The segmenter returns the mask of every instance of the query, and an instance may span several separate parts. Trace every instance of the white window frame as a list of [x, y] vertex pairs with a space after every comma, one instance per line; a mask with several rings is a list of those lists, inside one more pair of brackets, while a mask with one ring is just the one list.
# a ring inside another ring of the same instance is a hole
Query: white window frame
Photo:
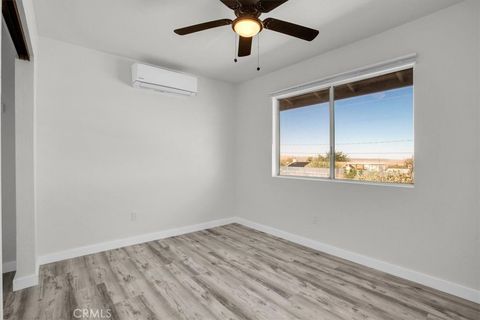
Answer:
[[[415, 70], [417, 55], [412, 54], [400, 58], [362, 68], [328, 77], [319, 80], [278, 91], [271, 94], [272, 100], [272, 112], [273, 116], [272, 121], [272, 176], [275, 178], [302, 180], [327, 181], [331, 182], [357, 184], [390, 186], [399, 187], [413, 188], [415, 184], [384, 183], [364, 181], [342, 180], [337, 180], [335, 176], [335, 157], [331, 157], [330, 162], [330, 177], [326, 178], [320, 177], [284, 176], [280, 175], [280, 118], [279, 101], [283, 99], [289, 98], [312, 92], [324, 90], [329, 90], [330, 94], [329, 108], [330, 122], [330, 154], [335, 154], [335, 107], [334, 87], [379, 76], [403, 70], [411, 69]], [[415, 122], [413, 118], [413, 126], [415, 128]], [[413, 107], [415, 111], [415, 105]]]

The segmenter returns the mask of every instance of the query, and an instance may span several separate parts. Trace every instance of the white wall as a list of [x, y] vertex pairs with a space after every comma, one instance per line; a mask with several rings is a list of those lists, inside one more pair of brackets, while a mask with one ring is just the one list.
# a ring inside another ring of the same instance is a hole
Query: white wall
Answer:
[[[199, 82], [199, 96], [190, 98], [168, 97], [155, 92], [132, 88], [130, 70], [131, 60], [40, 37], [36, 130], [38, 250], [40, 256], [78, 247], [212, 220], [229, 216], [233, 213], [234, 119], [233, 85], [202, 78]], [[137, 221], [131, 222], [131, 212], [137, 213]]]
[[[322, 55], [243, 84], [239, 87], [237, 103], [237, 160], [236, 193], [237, 215], [264, 224], [297, 234], [331, 245], [414, 270], [475, 289], [479, 289], [478, 233], [477, 224], [479, 211], [478, 194], [478, 111], [477, 100], [479, 60], [477, 12], [472, 9], [473, 3], [462, 3], [411, 23]], [[270, 93], [295, 85], [417, 52], [419, 56], [415, 77], [416, 173], [416, 185], [414, 189], [323, 182], [280, 179], [271, 177], [272, 118]], [[319, 224], [313, 224], [316, 216]]]
[[16, 51], [7, 28], [3, 20], [2, 27], [2, 55], [1, 59], [2, 69], [2, 91], [1, 97], [2, 111], [2, 137], [1, 141], [2, 147], [2, 214], [3, 252], [3, 265], [10, 267], [14, 265], [16, 254], [16, 232], [15, 191], [15, 59], [17, 56]]
[[34, 63], [30, 61], [18, 60], [15, 61], [15, 166], [16, 171], [15, 175], [16, 181], [15, 185], [16, 189], [16, 242], [17, 246], [16, 251], [16, 272], [13, 285], [15, 290], [23, 288], [26, 285], [36, 284], [38, 280], [34, 275], [38, 272], [37, 263], [37, 249], [36, 226], [35, 203], [35, 156], [34, 152], [35, 144], [35, 85], [34, 81], [35, 67]]

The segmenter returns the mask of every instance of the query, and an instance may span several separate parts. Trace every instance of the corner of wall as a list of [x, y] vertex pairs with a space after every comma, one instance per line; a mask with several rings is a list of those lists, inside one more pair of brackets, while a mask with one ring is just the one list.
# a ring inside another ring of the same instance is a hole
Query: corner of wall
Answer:
[[[0, 261], [3, 261], [2, 254], [2, 225], [1, 225], [0, 226]], [[0, 285], [3, 289], [3, 278], [2, 273], [3, 275], [2, 265], [0, 265]], [[0, 31], [0, 62], [2, 53], [1, 48], [2, 50], [2, 35]], [[0, 306], [0, 318], [3, 319], [3, 303], [1, 303]], [[0, 293], [0, 301], [4, 302], [3, 301], [3, 290], [1, 290]], [[1, 95], [1, 75], [0, 77], [0, 97]], [[2, 220], [1, 214], [0, 215], [0, 225]], [[0, 64], [0, 76], [1, 74], [1, 62]], [[1, 147], [0, 149], [0, 160], [1, 158]], [[0, 208], [1, 208], [1, 198], [0, 199]], [[0, 113], [0, 121], [2, 117]], [[0, 130], [1, 128], [1, 120], [0, 122]], [[0, 137], [1, 135], [1, 129], [0, 131]], [[0, 179], [1, 177], [1, 171], [0, 173]], [[1, 189], [1, 184], [0, 186], [0, 191]], [[1, 209], [0, 209], [0, 214], [1, 213]]]
[[[477, 134], [478, 144], [477, 142], [478, 154], [477, 163], [480, 163], [480, 2], [473, 0], [476, 6], [477, 10], [477, 33], [478, 57], [477, 61], [478, 65], [477, 82], [478, 87], [477, 106], [478, 106], [477, 111]], [[476, 239], [477, 243], [477, 248], [480, 248], [480, 171], [477, 181], [478, 206], [477, 211], [477, 235]], [[477, 250], [477, 262], [478, 278], [477, 288], [480, 288], [480, 250]]]
[[34, 274], [31, 274], [23, 276], [19, 276], [15, 275], [13, 282], [13, 291], [18, 291], [27, 288], [35, 286], [39, 284], [39, 278], [38, 267], [37, 270]]
[[27, 43], [31, 56], [31, 61], [15, 60], [15, 146], [16, 178], [16, 213], [17, 217], [16, 234], [17, 244], [16, 253], [16, 273], [13, 285], [15, 290], [17, 290], [38, 284], [37, 241], [35, 175], [35, 122], [37, 74], [36, 61], [38, 54], [38, 31], [33, 0], [19, 0], [18, 8]]

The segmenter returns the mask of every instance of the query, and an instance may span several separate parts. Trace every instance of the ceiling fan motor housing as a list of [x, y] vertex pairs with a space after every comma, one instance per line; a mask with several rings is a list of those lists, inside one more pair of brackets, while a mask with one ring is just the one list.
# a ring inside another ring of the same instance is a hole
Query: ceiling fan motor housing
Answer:
[[263, 13], [255, 6], [249, 5], [251, 6], [243, 6], [238, 8], [234, 10], [234, 12], [237, 17], [251, 16], [258, 18]]

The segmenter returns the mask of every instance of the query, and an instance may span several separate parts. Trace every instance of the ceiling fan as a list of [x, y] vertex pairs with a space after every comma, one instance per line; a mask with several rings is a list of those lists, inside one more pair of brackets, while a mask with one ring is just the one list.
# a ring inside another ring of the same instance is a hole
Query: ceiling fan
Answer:
[[185, 35], [205, 30], [228, 25], [232, 25], [233, 30], [239, 35], [238, 57], [243, 57], [251, 55], [252, 38], [264, 29], [267, 29], [308, 41], [315, 39], [319, 33], [319, 31], [299, 25], [284, 21], [272, 18], [268, 18], [263, 21], [259, 19], [260, 15], [264, 13], [268, 13], [289, 0], [219, 0], [228, 7], [233, 10], [237, 18], [235, 20], [225, 19], [216, 20], [174, 30], [177, 35]]

